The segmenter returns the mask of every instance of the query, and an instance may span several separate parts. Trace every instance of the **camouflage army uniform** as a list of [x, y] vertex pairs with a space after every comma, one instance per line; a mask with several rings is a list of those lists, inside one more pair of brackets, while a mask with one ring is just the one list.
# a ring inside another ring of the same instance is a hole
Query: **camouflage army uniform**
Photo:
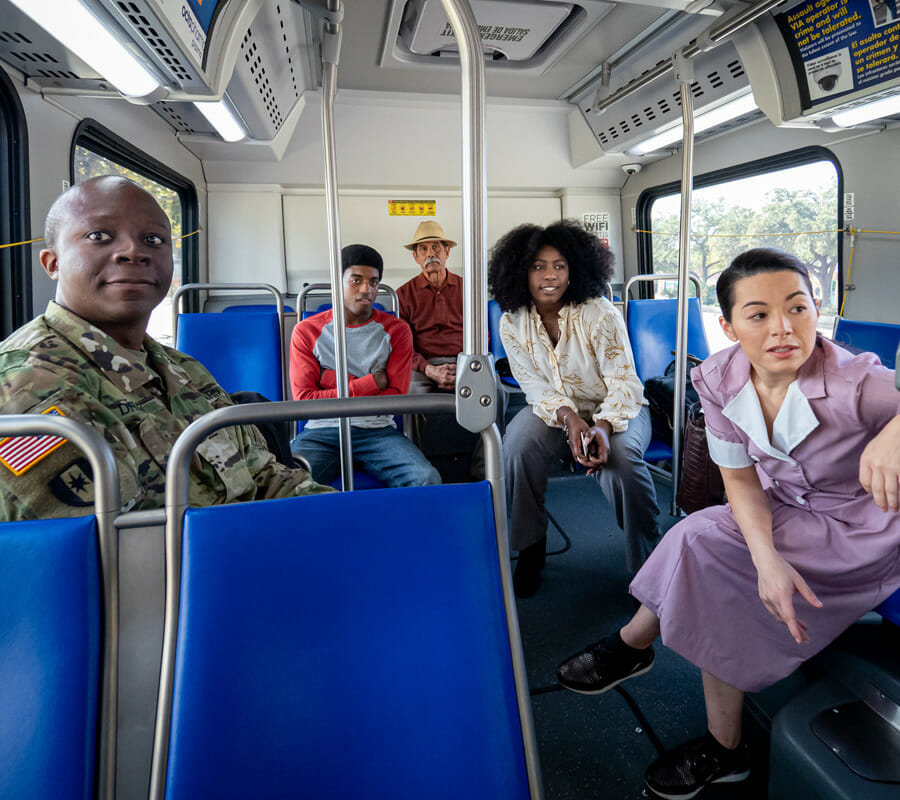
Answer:
[[[163, 508], [166, 462], [175, 440], [190, 423], [211, 410], [233, 404], [227, 394], [198, 362], [145, 336], [142, 354], [127, 350], [97, 328], [51, 301], [45, 313], [15, 332], [0, 344], [0, 414], [39, 413], [52, 409], [97, 428], [111, 446], [117, 462], [123, 510]], [[266, 448], [264, 440], [254, 425], [219, 429], [198, 446], [191, 466], [190, 497], [192, 505], [206, 505], [331, 491], [314, 482], [306, 471], [281, 466]], [[93, 488], [89, 464], [77, 448], [67, 442], [16, 473], [0, 459], [0, 520], [30, 519], [88, 514], [92, 512]]]

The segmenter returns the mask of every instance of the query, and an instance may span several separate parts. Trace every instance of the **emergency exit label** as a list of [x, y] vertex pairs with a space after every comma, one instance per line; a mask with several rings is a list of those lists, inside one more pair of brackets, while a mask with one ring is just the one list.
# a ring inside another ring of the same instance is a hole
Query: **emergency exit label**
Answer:
[[436, 201], [432, 200], [394, 200], [388, 202], [389, 212], [389, 216], [436, 216]]

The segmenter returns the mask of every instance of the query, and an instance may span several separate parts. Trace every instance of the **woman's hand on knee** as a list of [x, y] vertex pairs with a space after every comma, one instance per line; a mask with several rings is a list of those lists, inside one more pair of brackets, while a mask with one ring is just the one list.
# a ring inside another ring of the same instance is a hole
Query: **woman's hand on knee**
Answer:
[[793, 595], [798, 592], [810, 605], [821, 609], [822, 604], [796, 569], [774, 551], [757, 565], [759, 595], [768, 612], [777, 620], [785, 624], [794, 640], [801, 644], [809, 642], [806, 623], [796, 616], [793, 600]]

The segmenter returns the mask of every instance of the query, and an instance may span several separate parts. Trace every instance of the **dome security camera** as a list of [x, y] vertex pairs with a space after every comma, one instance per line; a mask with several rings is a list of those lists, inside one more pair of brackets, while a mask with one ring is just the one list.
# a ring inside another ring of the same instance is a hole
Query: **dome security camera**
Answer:
[[630, 176], [639, 173], [643, 168], [641, 164], [634, 163], [632, 164], [625, 164], [620, 167], [626, 175]]
[[823, 92], [831, 92], [835, 87], [841, 74], [841, 66], [836, 64], [824, 69], [813, 71], [812, 78], [818, 85]]

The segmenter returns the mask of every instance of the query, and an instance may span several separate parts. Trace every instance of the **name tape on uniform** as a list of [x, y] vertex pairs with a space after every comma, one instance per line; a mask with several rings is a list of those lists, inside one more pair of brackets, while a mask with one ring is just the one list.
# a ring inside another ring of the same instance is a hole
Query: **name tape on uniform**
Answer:
[[[65, 438], [53, 435], [46, 434], [38, 436], [28, 436], [8, 437], [0, 440], [0, 462], [13, 472], [17, 476], [21, 475], [41, 460], [66, 442]], [[59, 416], [66, 416], [55, 406], [41, 413]]]

